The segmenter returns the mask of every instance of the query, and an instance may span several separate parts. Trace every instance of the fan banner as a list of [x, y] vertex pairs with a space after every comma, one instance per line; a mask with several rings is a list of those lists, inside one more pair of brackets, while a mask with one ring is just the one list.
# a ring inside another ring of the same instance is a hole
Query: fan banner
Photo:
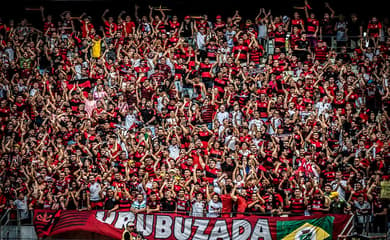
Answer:
[[262, 239], [285, 240], [296, 239], [319, 240], [337, 239], [337, 236], [347, 234], [352, 227], [352, 215], [327, 215], [284, 217], [269, 217], [250, 215], [242, 217], [222, 218], [203, 218], [186, 216], [172, 213], [140, 214], [136, 214], [120, 211], [108, 213], [107, 211], [81, 211], [61, 210], [57, 211], [49, 210], [35, 210], [34, 215], [34, 223], [38, 237], [42, 238], [50, 236], [54, 238], [74, 233], [75, 239], [81, 231], [88, 240], [88, 232], [92, 239], [99, 235], [106, 238], [113, 239], [121, 239], [124, 229], [128, 222], [134, 223], [136, 231], [141, 234], [146, 239], [206, 239], [210, 240], [227, 239], [232, 239], [236, 240], [243, 239], [253, 239], [257, 240]]

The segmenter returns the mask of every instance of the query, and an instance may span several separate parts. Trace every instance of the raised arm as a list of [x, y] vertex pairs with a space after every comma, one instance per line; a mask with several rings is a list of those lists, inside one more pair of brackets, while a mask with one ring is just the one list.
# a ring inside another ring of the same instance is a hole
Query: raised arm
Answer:
[[328, 2], [325, 2], [325, 7], [331, 12], [330, 17], [330, 18], [334, 18], [335, 16], [335, 12], [330, 6]]
[[101, 18], [103, 22], [106, 22], [107, 20], [105, 17], [105, 16], [109, 11], [109, 9], [105, 9], [105, 10], [102, 15]]
[[230, 195], [233, 201], [237, 201], [238, 198], [237, 197], [235, 194], [237, 188], [237, 184], [236, 186], [235, 184], [232, 190]]
[[44, 14], [44, 7], [42, 6], [41, 5], [40, 9], [42, 21], [45, 22], [46, 20], [46, 18]]
[[153, 7], [149, 5], [149, 10], [150, 8], [149, 15], [149, 19], [151, 23], [152, 23], [154, 19], [153, 18]]

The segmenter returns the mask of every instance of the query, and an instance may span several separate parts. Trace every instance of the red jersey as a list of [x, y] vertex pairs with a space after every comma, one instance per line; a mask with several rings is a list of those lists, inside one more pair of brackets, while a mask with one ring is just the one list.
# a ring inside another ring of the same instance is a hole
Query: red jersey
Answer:
[[80, 21], [82, 25], [81, 27], [82, 29], [82, 37], [84, 38], [88, 37], [87, 36], [94, 27], [92, 23], [88, 22], [88, 23], [82, 20]]
[[116, 32], [118, 28], [117, 24], [113, 22], [111, 23], [110, 23], [107, 21], [104, 22], [105, 27], [105, 31], [106, 37], [112, 37], [112, 35]]
[[380, 22], [374, 23], [370, 22], [367, 27], [367, 28], [369, 32], [369, 36], [372, 37], [379, 37], [379, 33], [381, 28], [382, 28], [382, 24]]
[[234, 46], [232, 50], [232, 51], [234, 54], [234, 58], [236, 58], [238, 54], [240, 54], [239, 57], [240, 60], [245, 60], [247, 59], [248, 47], [243, 45], [237, 45], [239, 46]]
[[314, 34], [319, 26], [319, 21], [316, 19], [311, 18], [307, 19], [307, 32], [313, 34]]
[[293, 27], [297, 27], [298, 29], [302, 29], [302, 26], [304, 23], [302, 19], [292, 19], [291, 22], [291, 26]]
[[135, 23], [133, 21], [129, 21], [125, 23], [125, 26], [126, 34], [131, 34], [133, 33], [133, 29], [135, 29]]
[[224, 194], [220, 196], [222, 204], [222, 217], [229, 217], [229, 213], [232, 211], [233, 203], [232, 199], [230, 195], [231, 194]]

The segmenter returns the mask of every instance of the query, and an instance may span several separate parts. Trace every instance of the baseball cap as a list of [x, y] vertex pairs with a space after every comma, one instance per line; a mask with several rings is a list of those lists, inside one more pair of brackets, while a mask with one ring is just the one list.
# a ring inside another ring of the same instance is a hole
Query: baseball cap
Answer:
[[217, 15], [216, 18], [217, 19], [221, 19], [222, 18], [221, 15]]
[[185, 19], [190, 19], [190, 16], [185, 16], [184, 20]]

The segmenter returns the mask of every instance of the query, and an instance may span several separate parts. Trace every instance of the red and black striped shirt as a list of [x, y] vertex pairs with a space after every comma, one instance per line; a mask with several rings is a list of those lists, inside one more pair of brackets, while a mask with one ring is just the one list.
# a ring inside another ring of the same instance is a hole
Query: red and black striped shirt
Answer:
[[290, 201], [290, 211], [294, 214], [299, 215], [303, 215], [304, 212], [306, 208], [303, 198], [291, 198]]

